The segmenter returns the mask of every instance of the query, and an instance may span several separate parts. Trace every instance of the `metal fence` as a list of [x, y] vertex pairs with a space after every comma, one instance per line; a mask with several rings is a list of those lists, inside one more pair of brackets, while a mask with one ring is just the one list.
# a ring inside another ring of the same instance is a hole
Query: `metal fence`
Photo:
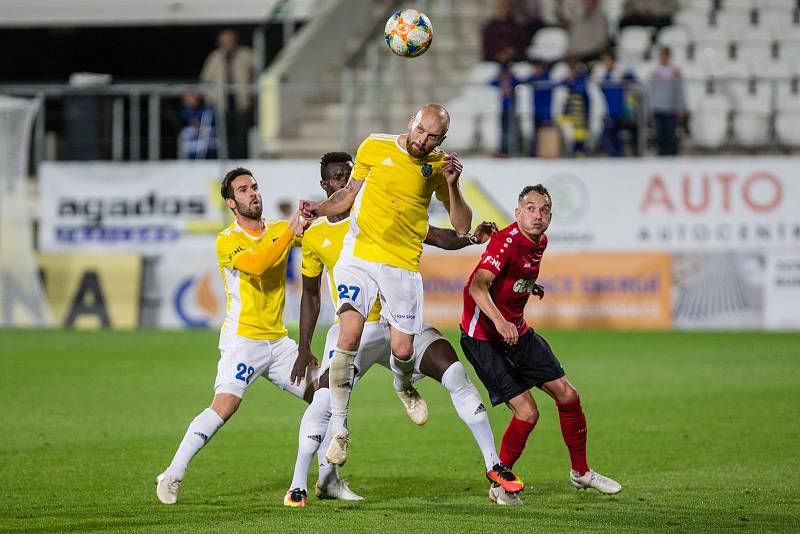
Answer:
[[[295, 142], [291, 155], [302, 155], [303, 143], [308, 145], [307, 155], [316, 154], [318, 148], [352, 150], [363, 137], [374, 131], [396, 132], [404, 130], [409, 117], [422, 105], [431, 101], [443, 102], [457, 119], [453, 121], [454, 128], [468, 129], [467, 139], [458, 143], [461, 152], [493, 153], [497, 150], [496, 134], [491, 128], [499, 128], [500, 101], [496, 93], [487, 90], [487, 84], [432, 83], [407, 85], [400, 78], [383, 79], [379, 76], [359, 76], [359, 71], [347, 67], [337, 82], [308, 84], [278, 84], [277, 90], [281, 95], [304, 94], [303, 118], [289, 128], [284, 125], [269, 137], [261, 128], [265, 117], [271, 112], [264, 100], [265, 88], [256, 83], [248, 86], [188, 84], [115, 84], [104, 86], [79, 87], [64, 85], [0, 85], [0, 94], [38, 98], [40, 106], [34, 130], [33, 159], [35, 164], [48, 159], [95, 159], [119, 161], [160, 160], [178, 157], [180, 122], [177, 118], [178, 103], [182, 95], [192, 90], [223, 103], [226, 92], [244, 88], [253, 94], [256, 104], [252, 110], [251, 157], [279, 157], [285, 155], [288, 141]], [[640, 104], [635, 115], [638, 153], [643, 154], [651, 133], [648, 126], [646, 94], [642, 85], [633, 86]], [[227, 109], [217, 106], [213, 128], [217, 144], [216, 158], [228, 159]], [[512, 138], [531, 137], [530, 117], [531, 105], [517, 98], [516, 119], [508, 125]], [[92, 158], [67, 151], [67, 124], [71, 126], [69, 135], [85, 136], [96, 149]], [[725, 94], [725, 79], [712, 81], [687, 81], [687, 93], [705, 95], [707, 89]], [[733, 106], [726, 116], [725, 140], [720, 147], [736, 146], [732, 120], [739, 112], [732, 97]], [[759, 146], [748, 147], [748, 151], [775, 151], [775, 135], [771, 133]], [[767, 111], [770, 131], [777, 112], [773, 102]], [[513, 142], [508, 155], [515, 156], [528, 155]], [[772, 80], [769, 91], [774, 95], [777, 84], [788, 80]], [[689, 99], [691, 114], [698, 106], [696, 96]], [[471, 93], [485, 95], [471, 101], [462, 97]], [[80, 124], [91, 117], [95, 123], [91, 129]], [[451, 131], [448, 147], [455, 146], [456, 132]]]

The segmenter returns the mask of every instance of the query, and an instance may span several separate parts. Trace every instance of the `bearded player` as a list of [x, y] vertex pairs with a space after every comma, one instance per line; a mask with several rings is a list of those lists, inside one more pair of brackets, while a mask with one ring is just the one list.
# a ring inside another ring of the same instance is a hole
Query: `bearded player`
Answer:
[[289, 336], [283, 320], [288, 252], [292, 246], [299, 246], [306, 224], [296, 211], [290, 221], [267, 221], [262, 219], [262, 194], [250, 170], [239, 167], [228, 172], [222, 180], [220, 192], [222, 197], [235, 216], [236, 221], [219, 234], [216, 243], [219, 266], [226, 290], [227, 314], [220, 333], [219, 344], [220, 357], [211, 405], [196, 416], [190, 424], [169, 466], [156, 478], [156, 495], [163, 504], [176, 504], [179, 487], [191, 460], [236, 412], [247, 389], [261, 376], [301, 399], [309, 399], [313, 392], [311, 374], [292, 381], [290, 377], [299, 347]]
[[[504, 403], [511, 409], [513, 416], [502, 438], [500, 452], [500, 461], [511, 469], [523, 451], [527, 440], [540, 415], [530, 389], [535, 386], [546, 392], [556, 403], [563, 437], [571, 460], [570, 483], [578, 489], [593, 488], [605, 494], [617, 494], [622, 488], [617, 482], [590, 469], [586, 457], [587, 426], [578, 393], [565, 377], [565, 372], [547, 342], [524, 322], [524, 308], [531, 294], [543, 297], [543, 289], [536, 283], [543, 254], [547, 245], [546, 231], [551, 220], [552, 200], [546, 188], [540, 184], [525, 187], [520, 194], [515, 212], [516, 222], [492, 236], [486, 249], [464, 288], [464, 303], [461, 326], [461, 343], [462, 349], [489, 393], [492, 406]], [[508, 494], [501, 486], [492, 485], [488, 495], [495, 501], [506, 500], [510, 504], [523, 504], [517, 495]]]
[[[412, 383], [428, 375], [448, 390], [457, 413], [470, 430], [482, 453], [488, 478], [513, 493], [521, 491], [524, 484], [499, 461], [489, 420], [480, 395], [469, 379], [452, 346], [434, 327], [425, 324], [422, 333], [414, 338], [415, 369]], [[313, 455], [319, 452], [319, 479], [315, 485], [316, 497], [349, 500], [362, 500], [336, 474], [336, 468], [323, 457], [331, 437], [327, 427], [331, 416], [327, 369], [339, 335], [340, 324], [333, 324], [327, 334], [319, 386], [301, 421], [299, 433], [298, 452], [292, 483], [284, 498], [284, 506], [305, 507], [307, 500], [307, 479]], [[327, 270], [331, 289], [331, 298], [336, 306], [338, 292], [333, 284], [332, 273], [339, 258], [347, 231], [349, 212], [318, 219], [305, 233], [303, 241], [303, 291], [301, 299], [300, 342], [299, 354], [293, 372], [293, 378], [298, 380], [306, 374], [306, 366], [316, 367], [318, 363], [310, 347], [319, 313], [323, 270]], [[376, 300], [369, 312], [355, 360], [354, 386], [375, 363], [390, 368], [390, 336], [387, 324], [380, 320], [380, 302]], [[347, 184], [353, 165], [352, 158], [348, 153], [334, 152], [323, 155], [320, 165], [322, 188], [329, 198]], [[486, 242], [496, 228], [493, 223], [482, 223], [471, 236], [460, 236], [453, 230], [429, 227], [424, 243], [440, 248], [452, 250]], [[406, 406], [407, 415], [417, 424], [425, 424], [428, 410], [422, 411]], [[395, 376], [395, 387], [402, 401], [402, 382]]]
[[331, 399], [333, 438], [327, 452], [329, 462], [340, 465], [346, 461], [349, 434], [346, 423], [350, 393], [354, 377], [354, 363], [366, 320], [376, 299], [381, 301], [381, 315], [389, 325], [393, 368], [399, 371], [405, 402], [419, 407], [423, 404], [410, 382], [415, 368], [414, 336], [423, 332], [423, 290], [419, 267], [422, 244], [428, 230], [428, 210], [433, 194], [445, 205], [454, 229], [464, 236], [471, 230], [472, 213], [458, 188], [462, 166], [456, 155], [446, 156], [438, 147], [443, 141], [449, 127], [449, 114], [441, 105], [429, 105], [422, 108], [408, 123], [409, 131], [400, 135], [373, 134], [362, 143], [358, 150], [351, 178], [347, 185], [320, 204], [305, 200], [300, 201], [301, 213], [307, 218], [336, 215], [352, 209], [342, 252], [334, 270], [339, 309], [340, 330], [330, 367]]

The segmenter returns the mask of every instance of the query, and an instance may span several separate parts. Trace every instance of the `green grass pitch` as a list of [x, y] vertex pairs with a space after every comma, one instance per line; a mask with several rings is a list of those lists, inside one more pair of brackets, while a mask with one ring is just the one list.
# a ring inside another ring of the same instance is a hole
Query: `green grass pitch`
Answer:
[[[523, 507], [500, 507], [489, 503], [480, 454], [469, 433], [455, 413], [445, 390], [429, 379], [419, 385], [430, 407], [430, 422], [419, 428], [409, 422], [393, 392], [388, 371], [376, 367], [355, 390], [351, 402], [351, 454], [342, 474], [367, 501], [359, 505], [310, 499], [307, 509], [285, 509], [281, 502], [292, 476], [299, 419], [306, 405], [262, 380], [251, 389], [239, 412], [191, 463], [176, 506], [159, 505], [154, 494], [153, 478], [167, 465], [190, 420], [209, 403], [218, 354], [216, 331], [134, 332], [0, 331], [0, 530], [47, 532], [236, 532], [658, 532], [798, 532], [800, 515], [800, 334], [571, 331], [544, 332], [582, 396], [589, 426], [589, 461], [598, 471], [618, 479], [625, 488], [617, 497], [573, 489], [568, 483], [568, 460], [552, 401], [540, 392], [535, 394], [543, 415], [516, 470], [527, 483]], [[511, 413], [503, 406], [488, 410], [498, 443]]]

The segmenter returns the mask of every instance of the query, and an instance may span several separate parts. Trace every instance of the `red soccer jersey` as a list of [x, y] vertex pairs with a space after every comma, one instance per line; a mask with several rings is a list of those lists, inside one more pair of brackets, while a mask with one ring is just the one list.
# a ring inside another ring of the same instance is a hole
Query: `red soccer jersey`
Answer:
[[516, 326], [520, 336], [529, 329], [524, 319], [524, 309], [538, 276], [541, 260], [547, 244], [547, 238], [544, 234], [536, 244], [522, 234], [515, 222], [492, 236], [478, 264], [473, 271], [463, 290], [463, 307], [461, 327], [469, 336], [481, 340], [502, 340], [490, 318], [482, 312], [470, 294], [469, 289], [473, 278], [478, 269], [485, 269], [493, 273], [496, 277], [489, 289], [492, 300], [505, 319]]

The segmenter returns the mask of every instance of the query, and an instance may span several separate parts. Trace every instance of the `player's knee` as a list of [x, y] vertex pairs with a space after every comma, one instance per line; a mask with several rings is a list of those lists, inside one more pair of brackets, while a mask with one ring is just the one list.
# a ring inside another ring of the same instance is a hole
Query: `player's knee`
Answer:
[[357, 351], [359, 347], [360, 340], [360, 336], [347, 333], [341, 333], [337, 344], [337, 348], [347, 351]]
[[393, 342], [391, 347], [392, 353], [397, 359], [403, 360], [407, 360], [411, 358], [413, 351], [413, 341], [401, 340], [403, 341], [399, 341]]
[[456, 362], [447, 367], [447, 368], [442, 375], [441, 383], [450, 393], [454, 393], [465, 388], [469, 388], [472, 384], [469, 379], [463, 366], [460, 362]]
[[556, 401], [560, 404], [568, 403], [576, 401], [579, 399], [579, 395], [576, 389], [570, 384], [566, 384], [566, 386], [557, 394]]
[[535, 424], [538, 420], [539, 414], [537, 407], [533, 404], [527, 404], [516, 408], [516, 413], [514, 414], [516, 418], [525, 421], [529, 423]]
[[211, 409], [216, 412], [223, 421], [227, 421], [237, 410], [241, 402], [240, 398], [234, 395], [228, 394], [220, 394], [215, 396], [211, 406]]

